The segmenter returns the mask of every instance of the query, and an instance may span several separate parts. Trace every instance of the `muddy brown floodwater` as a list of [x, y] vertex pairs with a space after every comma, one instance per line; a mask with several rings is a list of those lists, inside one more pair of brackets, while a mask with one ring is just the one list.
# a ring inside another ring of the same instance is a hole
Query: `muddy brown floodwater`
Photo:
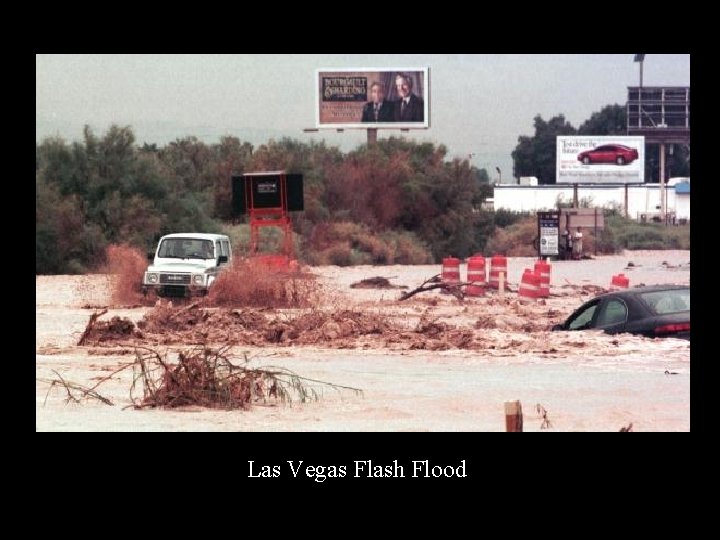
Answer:
[[[550, 332], [548, 327], [564, 318], [599, 289], [609, 287], [611, 275], [624, 272], [631, 284], [690, 283], [690, 251], [637, 251], [587, 260], [552, 263], [552, 297], [541, 304], [519, 301], [514, 292], [461, 301], [436, 291], [420, 294], [402, 303], [397, 300], [402, 290], [351, 288], [351, 284], [376, 276], [388, 277], [393, 285], [415, 287], [440, 271], [439, 265], [410, 266], [310, 267], [325, 291], [323, 304], [310, 309], [193, 308], [171, 324], [167, 322], [174, 312], [165, 308], [111, 305], [111, 277], [104, 275], [36, 277], [36, 378], [55, 378], [54, 370], [67, 380], [89, 386], [130, 359], [134, 344], [177, 350], [191, 344], [233, 345], [232, 353], [251, 355], [253, 364], [283, 366], [305, 377], [363, 389], [363, 396], [325, 389], [320, 401], [303, 404], [254, 406], [250, 411], [226, 411], [214, 409], [134, 410], [128, 407], [132, 372], [126, 371], [99, 387], [100, 393], [114, 401], [114, 407], [91, 401], [66, 405], [63, 391], [39, 380], [36, 384], [36, 430], [41, 431], [504, 431], [503, 401], [519, 398], [523, 406], [525, 431], [539, 431], [543, 420], [535, 413], [536, 403], [543, 406], [552, 425], [544, 431], [616, 431], [632, 422], [634, 431], [686, 431], [690, 429], [690, 343], [680, 339], [650, 339], [627, 335], [610, 336], [597, 332]], [[131, 331], [108, 339], [92, 335], [85, 346], [76, 346], [91, 314], [103, 305], [110, 308], [98, 321], [125, 318], [140, 324]], [[532, 267], [532, 258], [508, 258], [508, 282], [515, 288], [525, 267]]]

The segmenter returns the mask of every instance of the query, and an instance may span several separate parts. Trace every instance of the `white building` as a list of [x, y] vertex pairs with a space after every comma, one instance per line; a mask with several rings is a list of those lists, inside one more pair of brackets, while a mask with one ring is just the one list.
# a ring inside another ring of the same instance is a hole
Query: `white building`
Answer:
[[675, 185], [675, 207], [676, 217], [678, 220], [685, 219], [690, 220], [690, 185], [689, 181], [684, 183], [679, 183]]
[[[558, 202], [567, 203], [573, 201], [573, 184], [540, 185], [534, 186], [511, 184], [499, 184], [494, 187], [494, 208], [520, 212], [531, 212], [555, 209]], [[660, 184], [636, 184], [627, 186], [628, 217], [640, 221], [644, 215], [647, 220], [661, 213]], [[615, 185], [609, 184], [578, 184], [578, 201], [587, 202], [587, 206], [624, 209], [625, 205], [626, 188], [624, 184]], [[671, 186], [666, 186], [667, 213], [675, 215], [677, 219], [690, 219], [690, 182], [681, 182]]]

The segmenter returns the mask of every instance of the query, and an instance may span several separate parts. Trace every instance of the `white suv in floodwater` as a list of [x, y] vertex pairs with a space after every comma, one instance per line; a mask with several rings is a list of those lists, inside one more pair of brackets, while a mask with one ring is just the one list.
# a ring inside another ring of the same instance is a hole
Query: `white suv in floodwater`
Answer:
[[206, 294], [220, 271], [229, 266], [232, 261], [232, 253], [229, 237], [225, 235], [197, 233], [175, 233], [161, 237], [155, 252], [148, 255], [153, 261], [146, 271], [143, 278], [143, 294], [153, 290], [160, 296], [189, 296]]

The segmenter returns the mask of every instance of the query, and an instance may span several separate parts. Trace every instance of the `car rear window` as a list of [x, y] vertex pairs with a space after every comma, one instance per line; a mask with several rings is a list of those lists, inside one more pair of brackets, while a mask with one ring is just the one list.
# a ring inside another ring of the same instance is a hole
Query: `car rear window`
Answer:
[[690, 311], [690, 293], [689, 289], [675, 289], [673, 290], [657, 291], [642, 293], [640, 295], [643, 301], [658, 315]]

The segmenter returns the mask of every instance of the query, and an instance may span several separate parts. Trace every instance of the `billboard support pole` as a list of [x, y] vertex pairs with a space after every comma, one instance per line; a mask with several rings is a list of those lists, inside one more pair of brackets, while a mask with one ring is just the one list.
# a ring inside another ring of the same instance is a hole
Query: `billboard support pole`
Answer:
[[594, 212], [594, 255], [597, 256], [597, 248], [598, 240], [597, 231], [598, 233], [597, 224], [597, 215], [598, 209], [599, 208], [595, 207]]
[[667, 225], [666, 210], [666, 198], [665, 175], [665, 144], [660, 142], [660, 187], [661, 209], [661, 218], [664, 224]]
[[377, 128], [368, 128], [367, 131], [367, 146], [369, 147], [375, 145], [377, 142]]
[[578, 195], [578, 187], [577, 183], [573, 183], [573, 208], [579, 208]]
[[628, 183], [625, 183], [625, 189], [624, 193], [625, 197], [624, 198], [625, 212], [625, 216], [626, 220], [629, 216], [628, 203], [629, 198], [628, 195]]

